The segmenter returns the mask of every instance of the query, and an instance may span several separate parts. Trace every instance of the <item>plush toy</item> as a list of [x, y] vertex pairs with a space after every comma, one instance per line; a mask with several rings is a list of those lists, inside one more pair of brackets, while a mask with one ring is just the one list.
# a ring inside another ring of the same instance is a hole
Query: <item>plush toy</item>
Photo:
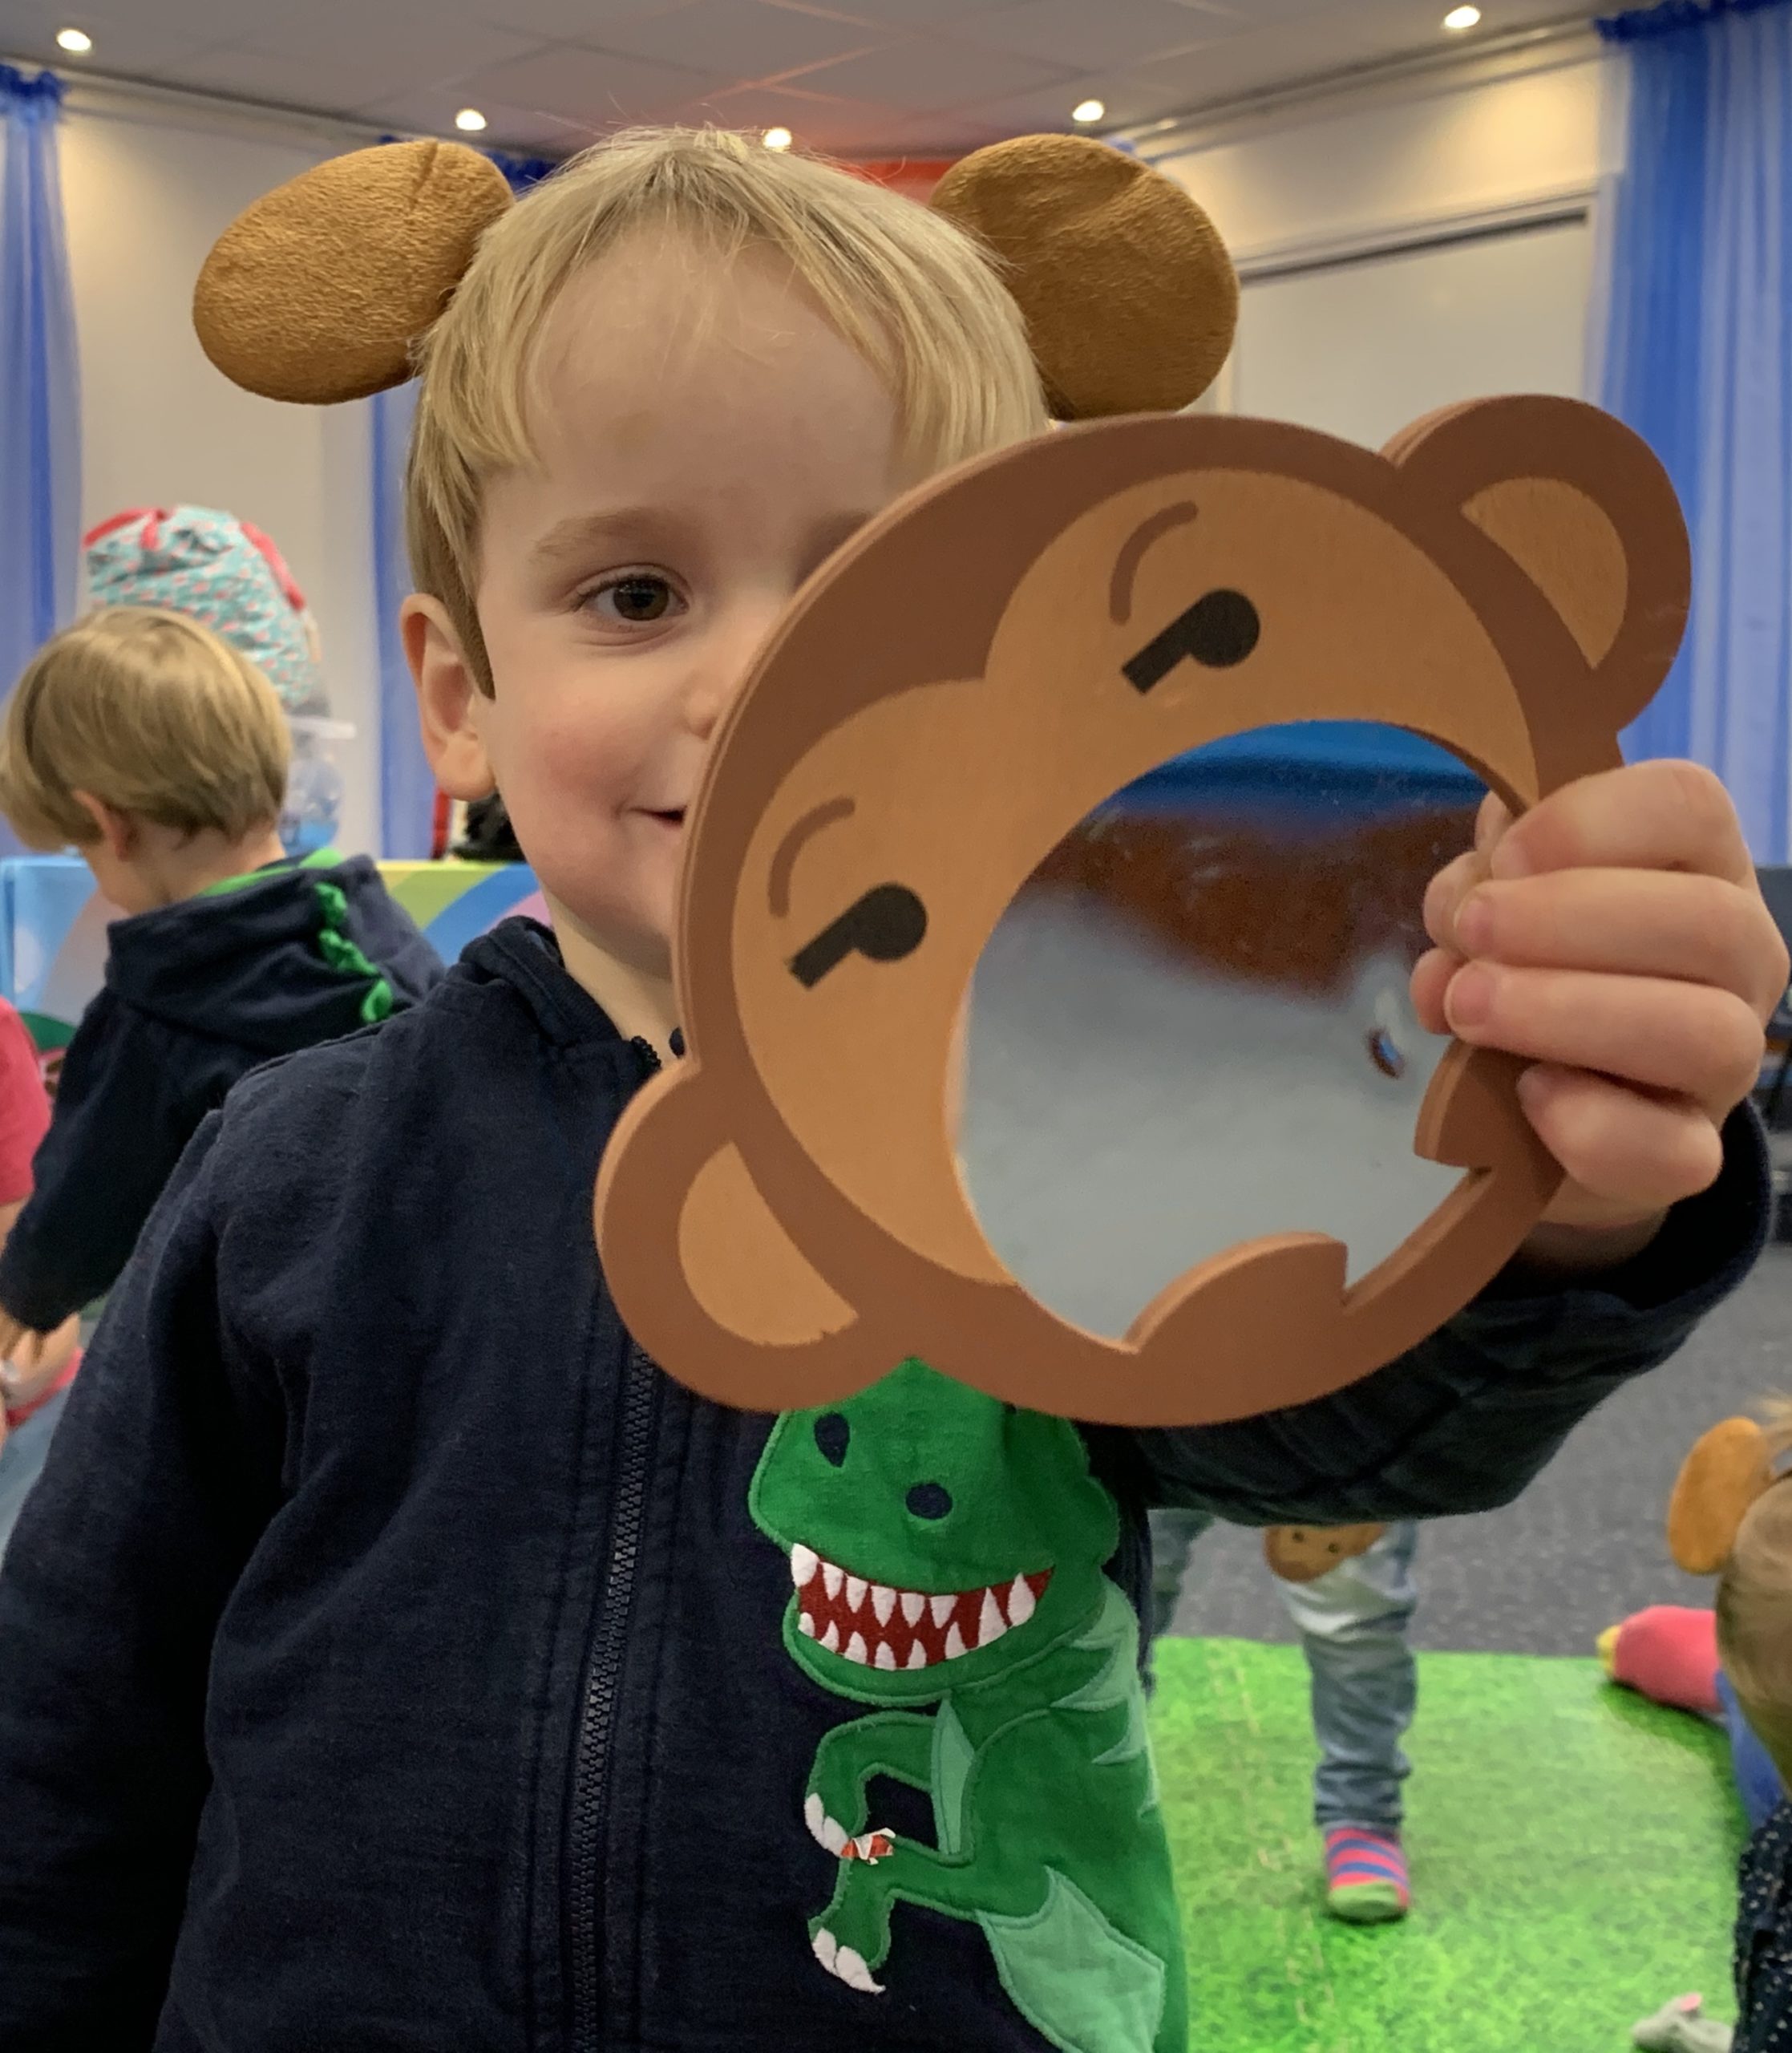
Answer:
[[1344, 1561], [1360, 1557], [1384, 1536], [1387, 1527], [1381, 1524], [1364, 1524], [1339, 1528], [1272, 1527], [1264, 1533], [1264, 1551], [1268, 1566], [1280, 1579], [1296, 1585], [1314, 1581]]

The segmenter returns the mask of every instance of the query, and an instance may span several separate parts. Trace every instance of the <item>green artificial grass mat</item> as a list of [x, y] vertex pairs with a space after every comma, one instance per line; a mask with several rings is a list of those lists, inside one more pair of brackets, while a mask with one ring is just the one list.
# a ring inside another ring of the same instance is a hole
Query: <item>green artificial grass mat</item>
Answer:
[[1483, 1654], [1422, 1654], [1405, 1833], [1415, 1907], [1402, 1924], [1349, 1928], [1325, 1914], [1309, 1787], [1314, 1756], [1304, 1661], [1299, 1648], [1166, 1637], [1156, 1646], [1153, 1736], [1187, 1936], [1193, 2053], [1622, 2053], [1634, 2023], [1683, 1990], [1702, 1990], [1712, 2015], [1733, 2017], [1729, 1979], [1735, 1862], [1745, 1832], [1721, 1732], [1690, 1715], [1661, 1709], [1605, 1682], [1597, 1661]]

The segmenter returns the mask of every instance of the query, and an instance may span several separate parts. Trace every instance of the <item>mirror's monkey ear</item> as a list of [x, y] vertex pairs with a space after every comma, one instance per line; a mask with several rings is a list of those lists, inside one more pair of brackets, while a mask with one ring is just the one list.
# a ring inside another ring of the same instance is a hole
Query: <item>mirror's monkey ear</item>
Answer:
[[1666, 1522], [1669, 1553], [1677, 1566], [1690, 1574], [1707, 1575], [1720, 1573], [1729, 1557], [1744, 1516], [1774, 1480], [1770, 1442], [1761, 1426], [1753, 1420], [1738, 1416], [1721, 1421], [1701, 1436], [1687, 1456], [1673, 1487]]
[[1023, 315], [1050, 408], [1061, 421], [1185, 409], [1207, 390], [1230, 351], [1236, 323], [1240, 288], [1228, 253], [1212, 221], [1179, 185], [1132, 157], [1089, 137], [1041, 134], [976, 151], [945, 174], [928, 204], [993, 250]]
[[194, 291], [193, 322], [207, 357], [232, 381], [258, 395], [319, 405], [366, 396], [409, 379], [413, 346], [435, 320], [463, 275], [482, 233], [512, 205], [508, 185], [496, 164], [460, 144], [423, 141], [377, 146], [327, 160], [269, 193], [242, 213], [213, 245]]

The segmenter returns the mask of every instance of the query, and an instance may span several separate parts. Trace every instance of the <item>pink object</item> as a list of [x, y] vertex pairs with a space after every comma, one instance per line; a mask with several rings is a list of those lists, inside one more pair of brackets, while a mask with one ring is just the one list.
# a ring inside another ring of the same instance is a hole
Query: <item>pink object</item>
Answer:
[[50, 1125], [51, 1111], [36, 1048], [18, 1011], [0, 1001], [0, 1205], [21, 1203], [30, 1196], [32, 1188], [31, 1161]]
[[1719, 1667], [1714, 1613], [1709, 1610], [1658, 1605], [1635, 1614], [1620, 1626], [1612, 1651], [1613, 1678], [1657, 1703], [1715, 1717], [1721, 1712], [1716, 1686]]

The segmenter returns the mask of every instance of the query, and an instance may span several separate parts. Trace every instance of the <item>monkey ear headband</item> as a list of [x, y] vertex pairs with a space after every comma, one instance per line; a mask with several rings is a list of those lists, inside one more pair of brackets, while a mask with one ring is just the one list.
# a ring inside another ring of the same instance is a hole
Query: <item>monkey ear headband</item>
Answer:
[[[1228, 354], [1237, 317], [1238, 285], [1224, 244], [1202, 210], [1179, 188], [1135, 160], [1088, 138], [1040, 135], [981, 150], [948, 172], [928, 204], [993, 249], [1024, 317], [1054, 415], [1066, 421], [1186, 407], [1205, 391]], [[354, 399], [402, 383], [411, 375], [413, 349], [451, 298], [484, 232], [514, 204], [503, 175], [486, 157], [461, 144], [422, 141], [375, 147], [326, 161], [253, 204], [229, 229], [208, 256], [195, 291], [194, 324], [208, 357], [232, 381], [261, 396], [310, 404]]]

